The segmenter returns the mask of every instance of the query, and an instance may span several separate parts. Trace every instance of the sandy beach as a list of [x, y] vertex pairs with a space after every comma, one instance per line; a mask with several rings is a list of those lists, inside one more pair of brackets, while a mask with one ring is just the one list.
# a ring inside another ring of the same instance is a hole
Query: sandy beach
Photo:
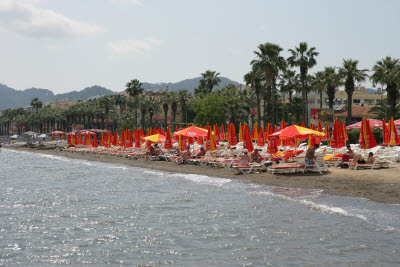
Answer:
[[54, 147], [8, 147], [14, 149], [37, 153], [50, 154], [70, 158], [121, 164], [170, 172], [194, 174], [233, 179], [241, 179], [265, 185], [293, 188], [314, 189], [323, 190], [324, 193], [332, 195], [358, 197], [365, 198], [377, 202], [392, 204], [400, 204], [400, 163], [391, 164], [391, 169], [363, 170], [353, 170], [331, 167], [329, 173], [321, 175], [316, 173], [298, 174], [276, 174], [258, 173], [241, 175], [237, 175], [235, 170], [228, 168], [214, 168], [209, 166], [193, 165], [180, 165], [173, 163], [162, 161], [150, 161], [143, 159], [134, 160], [125, 158], [95, 154], [79, 153], [73, 153], [65, 151], [56, 151]]

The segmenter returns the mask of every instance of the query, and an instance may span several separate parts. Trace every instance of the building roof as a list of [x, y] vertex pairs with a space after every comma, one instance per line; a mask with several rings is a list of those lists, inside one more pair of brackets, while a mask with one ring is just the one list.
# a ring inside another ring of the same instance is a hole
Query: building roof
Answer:
[[[360, 117], [371, 116], [371, 114], [369, 112], [371, 108], [367, 107], [355, 107], [353, 108], [352, 109], [352, 116], [355, 117], [355, 116]], [[335, 116], [342, 117], [348, 116], [347, 115], [347, 111], [345, 111], [341, 112], [335, 113]]]
[[[341, 111], [345, 109], [346, 108], [346, 104], [341, 104], [337, 105], [333, 105], [333, 109], [336, 111]], [[329, 108], [329, 105], [323, 105], [323, 108]]]

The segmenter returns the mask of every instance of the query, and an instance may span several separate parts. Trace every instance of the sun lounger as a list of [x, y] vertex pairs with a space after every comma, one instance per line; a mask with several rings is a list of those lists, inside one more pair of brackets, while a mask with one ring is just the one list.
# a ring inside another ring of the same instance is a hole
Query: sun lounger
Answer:
[[298, 171], [306, 166], [304, 165], [306, 164], [296, 164], [291, 163], [282, 165], [281, 164], [274, 166], [269, 167], [268, 169], [268, 173], [272, 174], [279, 173], [289, 173]]
[[356, 162], [355, 164], [352, 164], [348, 167], [351, 169], [355, 169], [354, 170], [366, 168], [371, 170], [375, 168], [375, 169], [384, 168], [390, 168], [390, 162], [385, 160], [377, 159], [375, 159], [373, 163], [360, 163]]
[[256, 171], [267, 171], [268, 169], [264, 164], [254, 163], [247, 163], [247, 165], [245, 164], [241, 164], [231, 167], [237, 170], [239, 174], [249, 174]]

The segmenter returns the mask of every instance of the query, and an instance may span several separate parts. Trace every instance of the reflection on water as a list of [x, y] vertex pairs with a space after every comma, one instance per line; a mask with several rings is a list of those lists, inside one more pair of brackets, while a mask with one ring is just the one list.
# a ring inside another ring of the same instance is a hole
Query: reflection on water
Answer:
[[377, 265], [400, 264], [400, 206], [379, 204], [362, 199], [326, 196], [317, 190], [293, 189], [263, 186], [235, 180], [222, 179], [198, 175], [174, 174], [119, 165], [83, 161], [53, 156], [3, 150], [0, 154], [0, 265], [21, 264], [27, 266], [38, 266], [59, 264], [132, 265], [215, 265], [285, 265], [318, 264], [333, 265], [342, 264]]

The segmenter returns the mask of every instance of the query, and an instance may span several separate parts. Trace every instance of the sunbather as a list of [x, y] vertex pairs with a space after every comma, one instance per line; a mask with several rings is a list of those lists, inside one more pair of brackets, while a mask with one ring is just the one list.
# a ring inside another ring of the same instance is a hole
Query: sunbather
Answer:
[[195, 158], [200, 158], [205, 156], [206, 152], [204, 148], [205, 147], [200, 147], [200, 151], [199, 151], [195, 154]]
[[240, 157], [241, 160], [245, 161], [250, 162], [251, 160], [250, 156], [248, 155], [248, 151], [249, 150], [245, 149], [244, 148], [243, 153]]
[[306, 164], [310, 166], [314, 165], [316, 158], [315, 151], [319, 148], [319, 144], [314, 144], [314, 146], [311, 146], [307, 151], [305, 156], [305, 160]]
[[375, 159], [372, 152], [370, 152], [367, 159], [366, 160], [359, 154], [357, 154], [354, 156], [352, 165], [355, 165], [357, 163], [359, 164], [372, 163], [376, 160]]
[[262, 157], [259, 152], [260, 151], [262, 150], [259, 149], [255, 149], [251, 154], [251, 158], [252, 162], [257, 162], [257, 163], [261, 162], [263, 158]]
[[154, 148], [153, 144], [151, 144], [148, 151], [146, 152], [146, 156], [154, 156], [155, 154], [155, 146]]
[[155, 144], [154, 146], [155, 150], [154, 155], [157, 156], [164, 154], [163, 153], [161, 149], [161, 148], [158, 147], [158, 144]]

